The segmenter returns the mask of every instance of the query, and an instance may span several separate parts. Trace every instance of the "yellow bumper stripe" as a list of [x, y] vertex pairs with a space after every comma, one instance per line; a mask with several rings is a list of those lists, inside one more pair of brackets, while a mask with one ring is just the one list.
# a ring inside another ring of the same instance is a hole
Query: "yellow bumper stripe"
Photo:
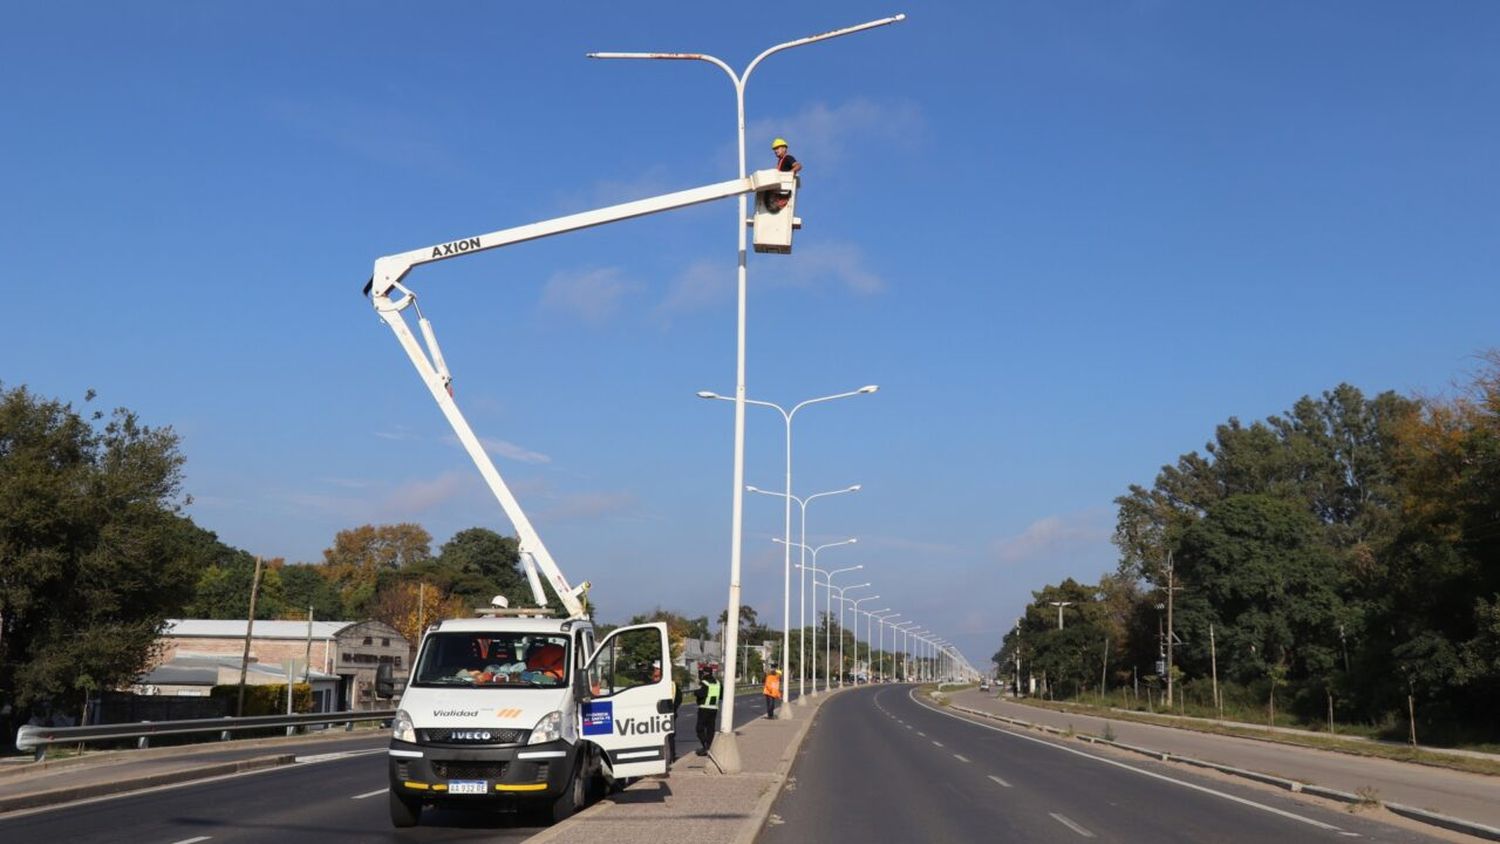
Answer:
[[537, 784], [522, 784], [518, 785], [504, 784], [496, 784], [495, 790], [500, 791], [511, 791], [520, 792], [541, 791], [547, 789], [547, 784], [543, 783]]

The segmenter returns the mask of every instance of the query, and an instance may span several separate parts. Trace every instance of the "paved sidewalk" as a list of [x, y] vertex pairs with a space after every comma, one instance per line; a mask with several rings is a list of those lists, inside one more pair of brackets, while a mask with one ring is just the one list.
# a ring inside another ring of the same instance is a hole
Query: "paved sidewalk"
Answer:
[[565, 841], [569, 844], [646, 844], [693, 841], [753, 842], [768, 815], [798, 749], [821, 706], [831, 695], [824, 693], [805, 700], [791, 721], [756, 719], [735, 730], [743, 771], [733, 775], [721, 774], [709, 759], [682, 748], [683, 754], [672, 767], [669, 779], [645, 779], [593, 806], [572, 819], [528, 839], [528, 844]]

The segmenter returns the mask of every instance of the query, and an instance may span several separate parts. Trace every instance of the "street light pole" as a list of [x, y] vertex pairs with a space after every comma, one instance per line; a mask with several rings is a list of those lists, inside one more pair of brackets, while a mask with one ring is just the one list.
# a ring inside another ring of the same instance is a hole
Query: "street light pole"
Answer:
[[[889, 656], [892, 660], [892, 667], [891, 672], [894, 673], [894, 658], [891, 652], [886, 649], [884, 641], [884, 630], [886, 629], [887, 623], [894, 619], [902, 617], [902, 613], [890, 613], [880, 618], [880, 645], [883, 657], [882, 664], [882, 680], [889, 679], [889, 675], [884, 672], [884, 659]], [[894, 632], [892, 645], [894, 645]]]
[[[852, 606], [853, 617], [855, 618], [854, 633], [854, 647], [853, 660], [857, 665], [858, 657], [858, 618], [860, 613], [864, 611], [859, 608], [860, 604], [866, 601], [875, 600], [880, 598], [879, 594], [855, 599], [847, 599]], [[842, 635], [841, 637], [841, 649], [842, 647]], [[857, 679], [855, 683], [857, 686]]]
[[[787, 544], [788, 551], [793, 545], [799, 546], [803, 562], [798, 564], [800, 581], [805, 578], [804, 570], [816, 570], [817, 554], [826, 548], [857, 543], [857, 538], [851, 538], [818, 546], [812, 549], [813, 562], [812, 566], [805, 565], [805, 558], [808, 547], [805, 542]], [[859, 484], [847, 489], [823, 494], [836, 494], [840, 492], [855, 491], [859, 490]], [[814, 616], [816, 619], [816, 608], [814, 604]], [[805, 510], [804, 512], [804, 531], [805, 529]], [[802, 622], [805, 629], [805, 617]], [[815, 640], [814, 642], [814, 655], [815, 653]], [[814, 679], [814, 687], [816, 687], [815, 678]], [[810, 501], [812, 496], [808, 496]]]
[[[784, 563], [789, 563], [790, 548], [795, 545], [800, 547], [798, 568], [803, 570], [807, 551], [806, 534], [807, 507], [810, 502], [818, 498], [860, 491], [863, 485], [855, 484], [846, 488], [818, 493], [803, 498], [787, 493], [779, 493], [760, 489], [753, 486], [747, 486], [745, 491], [766, 495], [786, 498], [788, 502], [797, 501], [800, 508], [801, 541], [797, 543], [790, 542], [788, 525], [788, 537], [784, 540], [780, 540], [785, 546]], [[806, 631], [805, 575], [799, 571], [799, 587], [802, 595], [799, 601], [799, 628]], [[806, 654], [802, 640], [805, 636], [805, 631], [803, 636], [799, 638], [799, 697], [804, 693]], [[818, 547], [855, 543], [856, 539], [851, 539]], [[814, 618], [816, 621], [815, 593], [814, 595]], [[704, 397], [722, 397], [699, 393]], [[864, 388], [873, 392], [877, 387]], [[814, 631], [814, 659], [816, 638]], [[814, 693], [816, 693], [816, 683], [814, 678]], [[816, 549], [813, 556], [816, 564]], [[788, 435], [791, 427], [788, 422]]]
[[[741, 574], [746, 378], [747, 251], [746, 235], [747, 201], [745, 195], [740, 194], [735, 224], [738, 240], [737, 269], [737, 347], [729, 594], [728, 615], [737, 619], [741, 597]], [[738, 163], [740, 179], [746, 175], [745, 106], [745, 88], [751, 74], [761, 61], [780, 51], [902, 21], [905, 14], [890, 17], [774, 45], [759, 54], [738, 75], [721, 59], [702, 53], [599, 52], [587, 54], [592, 59], [650, 59], [703, 61], [717, 66], [728, 75], [735, 88], [737, 116]], [[742, 767], [734, 732], [733, 712], [735, 699], [735, 647], [738, 637], [737, 624], [727, 631], [724, 693], [719, 729], [709, 753], [722, 773], [738, 773]]]
[[864, 611], [867, 618], [867, 684], [874, 684], [874, 648], [875, 630], [874, 623], [879, 614], [889, 612], [891, 608], [887, 607], [879, 610]]
[[[782, 415], [785, 425], [785, 492], [779, 495], [784, 498], [784, 566], [783, 663], [788, 662], [790, 645], [789, 625], [790, 593], [791, 504], [794, 499], [802, 504], [803, 536], [805, 542], [805, 504], [792, 493], [792, 422], [796, 412], [807, 406], [837, 399], [878, 392], [878, 385], [868, 385], [855, 390], [806, 400], [797, 404], [789, 411], [777, 403], [745, 398], [745, 404], [770, 407]], [[711, 391], [704, 390], [697, 393], [700, 398], [732, 401], [734, 400]], [[801, 590], [802, 622], [805, 626], [805, 580], [799, 579]], [[780, 719], [792, 718], [792, 699], [780, 711]], [[799, 671], [799, 697], [803, 693], [805, 684], [805, 667]], [[746, 491], [774, 494], [747, 485]], [[835, 494], [859, 489], [858, 485], [851, 488], [824, 494]], [[805, 666], [805, 647], [799, 647], [800, 656]]]
[[[813, 590], [814, 609], [813, 628], [814, 632], [813, 659], [816, 660], [816, 637], [815, 633], [817, 625], [816, 604], [817, 574], [823, 574], [829, 591], [829, 598], [825, 605], [825, 613], [828, 623], [828, 630], [825, 634], [825, 692], [831, 689], [831, 645], [832, 623], [830, 607], [832, 603], [832, 576], [839, 574], [864, 568], [862, 564], [829, 571], [819, 568], [815, 564], [810, 566], [799, 565], [799, 569], [809, 569], [813, 576]], [[813, 677], [813, 692], [817, 693], [815, 671]]]
[[[839, 639], [840, 646], [839, 650], [840, 660], [838, 664], [838, 684], [841, 689], [844, 685], [843, 678], [844, 654], [844, 641], [847, 630], [844, 621], [844, 608], [846, 602], [856, 603], [856, 611], [858, 603], [844, 597], [845, 590], [864, 588], [871, 586], [870, 582], [865, 583], [843, 587], [835, 587], [829, 584], [830, 605], [832, 600], [832, 591], [836, 589], [839, 593]], [[855, 642], [857, 643], [857, 616], [856, 618]], [[857, 650], [854, 658], [857, 660]]]
[[[909, 635], [911, 631], [918, 628], [913, 621], [905, 621], [899, 625], [895, 625], [893, 629], [899, 632], [902, 638], [901, 651], [902, 660], [901, 669], [897, 675], [901, 682], [907, 682], [909, 678], [909, 655], [907, 651], [909, 644]], [[893, 647], [894, 645], [894, 633], [893, 635]]]
[[1074, 604], [1074, 602], [1068, 601], [1051, 601], [1049, 604], [1058, 608], [1058, 629], [1062, 630], [1064, 626], [1063, 617], [1063, 608]]

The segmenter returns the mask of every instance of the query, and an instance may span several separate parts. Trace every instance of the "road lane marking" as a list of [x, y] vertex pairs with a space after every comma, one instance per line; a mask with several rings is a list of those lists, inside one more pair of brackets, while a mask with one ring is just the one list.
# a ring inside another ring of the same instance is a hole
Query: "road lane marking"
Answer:
[[1081, 836], [1087, 838], [1095, 838], [1094, 834], [1074, 821], [1061, 814], [1055, 813], [1048, 813], [1051, 817]]
[[1343, 832], [1342, 828], [1310, 818], [1234, 795], [1134, 766], [1109, 758], [1095, 755], [1067, 746], [1009, 730], [981, 723], [924, 704], [912, 694], [911, 700], [930, 711], [971, 725], [1089, 759], [1244, 805], [1328, 831]]
[[944, 746], [941, 742], [934, 740], [932, 740], [932, 744], [937, 747], [942, 747]]
[[1009, 788], [1012, 786], [1008, 782], [997, 776], [993, 775], [989, 775], [988, 778], [1002, 787]]
[[917, 731], [917, 735], [922, 737], [926, 737], [925, 733], [921, 731]]
[[959, 754], [953, 754], [954, 758], [955, 758], [962, 762], [967, 763], [971, 761], [967, 758]]
[[199, 842], [210, 840], [211, 836], [198, 836], [174, 842], [172, 844], [196, 844]]
[[364, 799], [378, 795], [383, 794], [388, 792], [389, 788], [381, 788], [381, 789], [358, 795], [354, 795], [351, 799], [359, 800]]

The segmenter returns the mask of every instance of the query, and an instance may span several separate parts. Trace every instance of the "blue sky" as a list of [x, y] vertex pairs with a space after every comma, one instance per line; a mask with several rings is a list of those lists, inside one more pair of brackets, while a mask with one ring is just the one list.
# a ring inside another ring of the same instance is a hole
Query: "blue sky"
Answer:
[[[1036, 2], [731, 6], [705, 3], [459, 4], [7, 3], [0, 12], [4, 170], [0, 222], [6, 257], [0, 381], [77, 401], [88, 388], [182, 434], [193, 517], [231, 543], [265, 555], [315, 562], [337, 530], [368, 522], [420, 521], [439, 542], [473, 524], [509, 529], [398, 347], [358, 293], [376, 256], [734, 176], [733, 91], [719, 70], [693, 63], [587, 61], [591, 49], [712, 52], [739, 68], [772, 43], [905, 10], [907, 23], [773, 56], [752, 77], [747, 102], [751, 166], [770, 165], [769, 138], [784, 134], [806, 167], [795, 254], [751, 257], [749, 395], [785, 403], [878, 382], [880, 393], [807, 409], [797, 420], [795, 482], [800, 495], [861, 482], [863, 491], [812, 504], [810, 540], [861, 539], [823, 555], [829, 565], [861, 564], [888, 606], [952, 637], [982, 666], [1033, 590], [1068, 575], [1091, 580], [1114, 567], [1112, 498], [1206, 440], [1226, 417], [1263, 418], [1344, 380], [1369, 391], [1443, 392], [1493, 343], [1500, 260], [1500, 6], [1490, 2]], [[734, 390], [734, 204], [727, 201], [417, 269], [409, 279], [441, 336], [461, 402], [570, 578], [591, 580], [606, 621], [661, 605], [698, 615], [722, 611], [727, 590], [732, 405], [695, 399], [697, 389]], [[745, 597], [767, 616], [780, 619], [779, 502], [746, 499]], [[775, 413], [751, 407], [746, 480], [780, 488], [783, 428]]]

